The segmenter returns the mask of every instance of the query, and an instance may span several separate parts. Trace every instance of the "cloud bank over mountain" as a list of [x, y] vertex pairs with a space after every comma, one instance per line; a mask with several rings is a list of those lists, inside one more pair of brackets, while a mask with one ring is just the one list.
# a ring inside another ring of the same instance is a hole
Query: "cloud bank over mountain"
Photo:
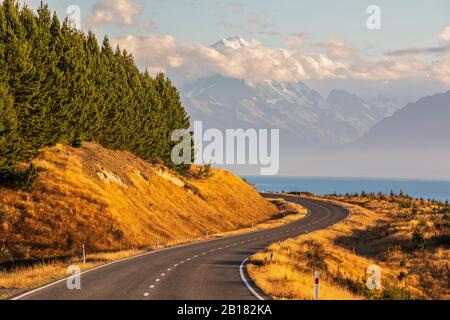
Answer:
[[[450, 85], [450, 51], [444, 48], [439, 52], [434, 52], [429, 62], [416, 56], [420, 53], [412, 51], [407, 54], [395, 54], [389, 51], [383, 58], [373, 61], [365, 58], [361, 55], [359, 50], [343, 39], [333, 38], [325, 40], [317, 45], [318, 50], [314, 52], [308, 52], [299, 48], [277, 48], [267, 46], [255, 40], [246, 41], [239, 36], [223, 40], [215, 45], [209, 46], [182, 42], [170, 35], [161, 35], [137, 36], [130, 35], [114, 39], [116, 43], [134, 53], [141, 66], [148, 69], [152, 72], [165, 71], [179, 83], [214, 74], [218, 74], [228, 77], [243, 79], [251, 83], [272, 80], [282, 82], [295, 82], [309, 80], [346, 79], [367, 80], [380, 82], [411, 78], [419, 78], [438, 81], [446, 85]], [[440, 43], [447, 41], [447, 28], [439, 36]]]

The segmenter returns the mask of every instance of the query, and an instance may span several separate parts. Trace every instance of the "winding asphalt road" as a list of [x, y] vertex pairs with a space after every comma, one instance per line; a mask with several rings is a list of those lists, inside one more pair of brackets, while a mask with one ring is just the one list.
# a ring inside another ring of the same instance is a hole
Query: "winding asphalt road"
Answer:
[[250, 256], [262, 250], [270, 244], [317, 230], [326, 228], [343, 220], [350, 214], [347, 210], [337, 205], [326, 202], [290, 196], [264, 194], [265, 197], [283, 198], [300, 204], [309, 209], [310, 215], [301, 220], [272, 229], [208, 241], [156, 251], [136, 257], [109, 264], [81, 274], [81, 290], [68, 290], [66, 279], [16, 297], [16, 299], [45, 300], [160, 300], [243, 300], [268, 299], [251, 282], [245, 270], [244, 262]]

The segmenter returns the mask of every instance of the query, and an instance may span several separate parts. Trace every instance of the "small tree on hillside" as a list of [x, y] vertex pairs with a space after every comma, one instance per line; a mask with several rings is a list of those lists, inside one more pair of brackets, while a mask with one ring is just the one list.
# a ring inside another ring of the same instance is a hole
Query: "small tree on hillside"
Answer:
[[412, 238], [413, 246], [415, 250], [421, 251], [425, 250], [426, 246], [425, 233], [425, 227], [423, 223], [420, 223], [414, 228]]

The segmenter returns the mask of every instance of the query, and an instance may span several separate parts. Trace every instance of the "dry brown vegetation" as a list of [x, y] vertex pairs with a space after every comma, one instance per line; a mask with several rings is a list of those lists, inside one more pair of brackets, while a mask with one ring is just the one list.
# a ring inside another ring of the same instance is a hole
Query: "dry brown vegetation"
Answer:
[[13, 262], [79, 255], [84, 243], [88, 252], [128, 250], [133, 247], [147, 249], [155, 246], [157, 236], [162, 246], [204, 238], [206, 229], [212, 234], [238, 229], [267, 220], [277, 212], [277, 208], [265, 200], [249, 185], [231, 173], [221, 170], [210, 170], [207, 175], [195, 173], [202, 168], [194, 168], [190, 178], [184, 178], [158, 164], [151, 164], [140, 159], [127, 152], [109, 151], [94, 143], [87, 143], [79, 149], [59, 145], [45, 150], [34, 162], [39, 171], [39, 180], [31, 193], [0, 187], [0, 263]]
[[[321, 271], [321, 299], [450, 299], [449, 244], [449, 221], [450, 207], [446, 204], [433, 201], [413, 199], [405, 195], [391, 195], [335, 196], [324, 199], [346, 206], [352, 212], [352, 216], [345, 221], [328, 229], [270, 246], [267, 250], [254, 256], [248, 267], [251, 276], [265, 292], [277, 299], [312, 299], [314, 271]], [[374, 264], [378, 265], [382, 271], [382, 290], [368, 290], [365, 285], [367, 267]], [[274, 261], [270, 262], [269, 255], [274, 252]]]
[[[57, 259], [50, 262], [33, 264], [30, 266], [21, 266], [6, 270], [0, 271], [0, 299], [4, 299], [23, 292], [40, 286], [46, 283], [63, 278], [67, 275], [67, 267], [70, 265], [76, 265], [85, 270], [113, 261], [145, 253], [147, 251], [139, 250], [127, 250], [129, 251], [107, 252], [88, 254], [86, 260], [86, 264], [82, 262], [81, 257], [71, 257], [67, 259]], [[298, 220], [306, 216], [307, 210], [299, 205], [287, 202], [282, 199], [268, 199], [277, 206], [279, 213], [273, 216], [268, 220], [246, 228], [214, 234], [210, 238], [216, 238], [230, 236], [238, 234], [271, 228]]]
[[303, 207], [297, 204], [290, 202], [288, 202], [283, 199], [266, 199], [272, 203], [278, 208], [279, 212], [268, 220], [248, 227], [216, 234], [215, 237], [225, 237], [243, 233], [250, 232], [267, 229], [274, 228], [283, 224], [288, 224], [303, 218], [308, 214], [308, 211]]

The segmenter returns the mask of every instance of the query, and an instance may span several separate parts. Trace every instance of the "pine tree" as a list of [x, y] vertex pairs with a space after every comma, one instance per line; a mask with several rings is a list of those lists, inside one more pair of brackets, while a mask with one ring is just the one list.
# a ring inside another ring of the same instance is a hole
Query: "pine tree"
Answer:
[[17, 132], [17, 118], [14, 111], [12, 98], [9, 95], [5, 86], [0, 83], [0, 170], [4, 169], [8, 169], [13, 166], [19, 155], [19, 144]]
[[[52, 14], [47, 5], [41, 5], [36, 14], [26, 6], [20, 7], [16, 1], [4, 0], [0, 6], [0, 170], [13, 166], [16, 161], [31, 160], [42, 148], [59, 143], [67, 143], [79, 147], [83, 140], [95, 141], [108, 148], [127, 150], [146, 160], [161, 159], [167, 165], [183, 172], [190, 166], [174, 166], [171, 161], [171, 151], [174, 145], [170, 134], [177, 129], [188, 129], [190, 125], [189, 119], [182, 105], [178, 91], [163, 73], [152, 78], [148, 72], [139, 72], [132, 55], [118, 47], [114, 52], [106, 35], [100, 47], [94, 33], [85, 34], [71, 27], [67, 20], [61, 23], [56, 14]], [[32, 167], [26, 175], [18, 175], [28, 181], [35, 173]]]

